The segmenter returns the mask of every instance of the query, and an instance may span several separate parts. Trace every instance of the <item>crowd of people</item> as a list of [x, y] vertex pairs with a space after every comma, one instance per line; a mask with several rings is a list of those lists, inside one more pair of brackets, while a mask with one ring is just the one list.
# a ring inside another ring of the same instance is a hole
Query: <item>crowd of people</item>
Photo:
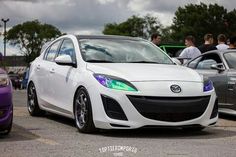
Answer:
[[[185, 37], [185, 44], [186, 48], [180, 53], [179, 57], [185, 59], [190, 59], [195, 58], [203, 53], [204, 53], [211, 50], [221, 50], [232, 49], [236, 49], [236, 36], [232, 36], [228, 40], [224, 34], [219, 34], [217, 37], [217, 45], [214, 44], [214, 39], [212, 34], [209, 33], [204, 35], [204, 43], [198, 47], [194, 44], [196, 43], [195, 40], [194, 36], [190, 35]], [[155, 45], [159, 46], [161, 43], [161, 35], [155, 33], [151, 35], [151, 40]]]

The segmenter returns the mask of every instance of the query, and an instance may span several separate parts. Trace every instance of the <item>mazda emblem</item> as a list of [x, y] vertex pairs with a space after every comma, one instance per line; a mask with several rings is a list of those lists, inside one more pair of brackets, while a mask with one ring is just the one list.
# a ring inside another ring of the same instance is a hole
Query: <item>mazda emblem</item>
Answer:
[[180, 93], [181, 91], [181, 87], [178, 85], [171, 85], [170, 88], [173, 93]]

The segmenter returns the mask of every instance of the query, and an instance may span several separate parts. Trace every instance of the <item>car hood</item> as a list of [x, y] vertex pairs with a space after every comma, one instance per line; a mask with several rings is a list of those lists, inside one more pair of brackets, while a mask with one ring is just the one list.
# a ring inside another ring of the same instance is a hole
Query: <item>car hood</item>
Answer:
[[196, 72], [189, 68], [181, 66], [176, 65], [158, 64], [151, 64], [129, 63], [87, 63], [87, 70], [89, 70], [95, 73], [110, 75], [118, 77], [124, 79], [131, 82], [140, 81], [185, 81], [198, 82], [202, 82], [202, 77]]

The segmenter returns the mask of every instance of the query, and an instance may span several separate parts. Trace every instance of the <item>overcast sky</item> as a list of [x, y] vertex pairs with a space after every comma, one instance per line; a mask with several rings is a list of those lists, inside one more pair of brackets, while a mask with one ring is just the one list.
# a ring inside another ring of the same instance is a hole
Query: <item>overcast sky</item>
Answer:
[[[171, 25], [174, 14], [178, 7], [186, 5], [190, 3], [199, 4], [200, 2], [209, 3], [217, 3], [220, 5], [222, 5], [229, 10], [233, 10], [236, 5], [236, 0], [0, 0], [0, 18], [8, 18], [11, 20], [7, 23], [8, 29], [13, 26], [17, 24], [22, 23], [26, 21], [38, 19], [40, 22], [45, 23], [51, 24], [59, 28], [63, 32], [67, 33], [80, 34], [101, 34], [104, 27], [104, 24], [116, 22], [117, 23], [122, 22], [126, 20], [133, 15], [145, 15], [148, 13], [157, 17], [164, 26]], [[3, 32], [3, 27], [1, 27], [0, 32]], [[1, 47], [0, 43], [0, 51], [2, 52]]]

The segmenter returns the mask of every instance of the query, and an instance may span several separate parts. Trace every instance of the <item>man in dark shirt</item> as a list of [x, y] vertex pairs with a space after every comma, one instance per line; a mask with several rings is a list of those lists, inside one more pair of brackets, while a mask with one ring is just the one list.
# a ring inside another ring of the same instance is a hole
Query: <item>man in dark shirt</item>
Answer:
[[229, 48], [227, 49], [236, 49], [236, 36], [232, 36], [234, 37], [230, 37], [229, 42]]
[[216, 50], [217, 49], [213, 44], [214, 41], [213, 36], [212, 34], [205, 34], [204, 39], [205, 43], [198, 47], [198, 49], [202, 52], [200, 53], [204, 53], [211, 50]]

